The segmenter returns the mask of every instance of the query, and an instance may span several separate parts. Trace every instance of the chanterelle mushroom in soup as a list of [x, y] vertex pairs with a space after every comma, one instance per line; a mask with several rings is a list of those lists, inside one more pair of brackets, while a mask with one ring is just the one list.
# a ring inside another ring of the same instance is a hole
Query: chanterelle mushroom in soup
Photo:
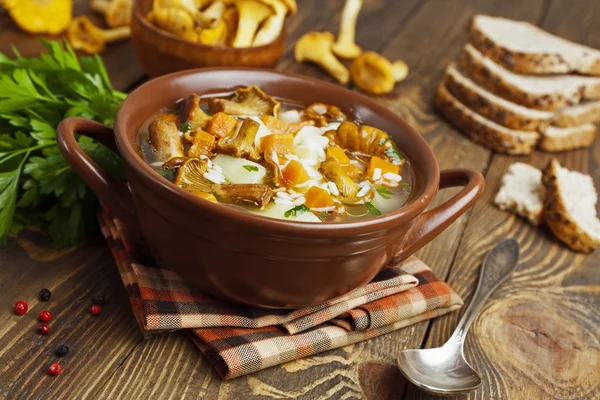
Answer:
[[314, 103], [304, 107], [272, 97], [254, 85], [218, 96], [203, 98], [196, 95], [188, 96], [150, 118], [142, 128], [139, 137], [140, 154], [162, 177], [202, 199], [268, 217], [301, 222], [335, 222], [350, 221], [372, 217], [395, 211], [405, 203], [411, 191], [410, 165], [386, 131], [354, 121], [334, 105]]

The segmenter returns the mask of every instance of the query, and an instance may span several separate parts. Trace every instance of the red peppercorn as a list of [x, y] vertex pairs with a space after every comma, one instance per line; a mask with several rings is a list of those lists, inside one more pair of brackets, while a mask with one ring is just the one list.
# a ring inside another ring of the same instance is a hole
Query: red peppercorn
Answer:
[[45, 324], [40, 324], [38, 331], [41, 335], [47, 335], [50, 331], [49, 326]]
[[93, 305], [90, 309], [90, 314], [93, 316], [97, 316], [101, 314], [102, 309], [100, 305]]
[[46, 322], [44, 323], [50, 322], [50, 321], [52, 317], [50, 312], [46, 310], [42, 310], [39, 315], [39, 320], [42, 322]]
[[53, 363], [48, 369], [48, 374], [55, 376], [59, 375], [62, 371], [62, 367], [57, 363]]
[[14, 310], [17, 315], [24, 315], [28, 310], [28, 305], [26, 302], [22, 301], [18, 301], [15, 305]]

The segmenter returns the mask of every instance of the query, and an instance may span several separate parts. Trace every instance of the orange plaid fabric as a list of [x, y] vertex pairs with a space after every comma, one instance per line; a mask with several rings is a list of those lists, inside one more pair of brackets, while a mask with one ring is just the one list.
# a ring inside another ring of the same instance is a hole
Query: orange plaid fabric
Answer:
[[399, 265], [386, 267], [368, 284], [337, 300], [316, 306], [295, 310], [272, 310], [233, 304], [204, 294], [189, 286], [174, 272], [160, 265], [141, 249], [133, 248], [127, 236], [127, 230], [119, 220], [112, 217], [105, 208], [98, 214], [102, 231], [111, 249], [130, 299], [135, 317], [144, 335], [162, 331], [187, 329], [189, 336], [212, 364], [223, 379], [233, 378], [286, 362], [375, 337], [458, 309], [464, 302], [446, 283], [440, 281], [424, 263], [413, 257]]

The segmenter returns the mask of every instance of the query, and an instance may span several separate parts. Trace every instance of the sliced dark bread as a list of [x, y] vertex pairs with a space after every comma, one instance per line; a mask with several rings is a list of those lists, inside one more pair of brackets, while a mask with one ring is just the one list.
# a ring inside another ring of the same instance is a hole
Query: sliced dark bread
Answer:
[[551, 34], [530, 23], [485, 15], [477, 15], [472, 19], [469, 30], [469, 40], [481, 52], [506, 68], [514, 72], [528, 74], [558, 74], [579, 73], [600, 76], [600, 51], [562, 38]]
[[588, 77], [572, 75], [552, 76], [530, 76], [516, 74], [506, 69], [485, 56], [469, 43], [463, 49], [461, 60], [461, 64], [470, 77], [494, 93], [504, 98], [527, 107], [543, 110], [556, 110], [579, 104], [585, 99], [594, 100], [600, 99], [600, 77]]
[[510, 165], [506, 173], [502, 178], [502, 185], [495, 198], [494, 202], [500, 209], [512, 212], [528, 220], [533, 226], [539, 226], [543, 219], [543, 207], [545, 195], [545, 191], [542, 182], [542, 172], [538, 169], [528, 164], [517, 162]]
[[550, 111], [545, 111], [528, 108], [506, 100], [490, 92], [470, 79], [461, 72], [455, 64], [451, 64], [446, 68], [445, 85], [449, 92], [462, 103], [477, 113], [501, 125], [512, 129], [528, 131], [537, 131], [545, 129], [552, 121], [554, 117], [554, 113]]
[[562, 127], [569, 127], [589, 123], [595, 123], [600, 121], [600, 101], [591, 101], [563, 109], [557, 111], [553, 123], [554, 125]]
[[596, 125], [590, 124], [584, 124], [572, 127], [564, 128], [553, 126], [546, 126], [537, 131], [528, 131], [511, 129], [495, 122], [478, 113], [464, 104], [458, 99], [442, 84], [438, 89], [435, 100], [436, 104], [447, 120], [458, 128], [465, 134], [477, 142], [497, 152], [509, 154], [530, 154], [536, 146], [545, 151], [552, 152], [566, 151], [577, 148], [590, 146], [594, 141], [597, 131]]
[[539, 149], [550, 152], [557, 152], [570, 150], [590, 146], [594, 142], [598, 128], [593, 124], [583, 124], [578, 126], [561, 128], [563, 127], [550, 126], [544, 129], [543, 132], [542, 138], [539, 144]]
[[600, 222], [597, 217], [596, 211], [597, 193], [592, 178], [587, 175], [561, 167], [557, 160], [552, 160], [544, 170], [542, 180], [546, 190], [546, 197], [544, 203], [544, 219], [555, 236], [575, 251], [582, 252], [591, 252], [600, 245]]
[[521, 154], [531, 154], [540, 138], [540, 133], [531, 131], [520, 131], [507, 128], [500, 125], [476, 113], [457, 100], [442, 83], [438, 88], [435, 98], [436, 105], [449, 122], [456, 126], [463, 133], [484, 146], [501, 153], [512, 154], [516, 155]]

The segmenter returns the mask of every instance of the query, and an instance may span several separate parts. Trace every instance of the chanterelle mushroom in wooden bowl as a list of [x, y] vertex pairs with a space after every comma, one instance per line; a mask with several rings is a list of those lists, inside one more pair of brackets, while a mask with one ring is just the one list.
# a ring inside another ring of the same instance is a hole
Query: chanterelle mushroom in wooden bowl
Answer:
[[135, 0], [131, 27], [134, 50], [140, 63], [152, 77], [176, 71], [203, 67], [222, 66], [274, 67], [283, 54], [286, 36], [285, 27], [285, 18], [296, 13], [297, 8], [295, 0], [150, 0]]

